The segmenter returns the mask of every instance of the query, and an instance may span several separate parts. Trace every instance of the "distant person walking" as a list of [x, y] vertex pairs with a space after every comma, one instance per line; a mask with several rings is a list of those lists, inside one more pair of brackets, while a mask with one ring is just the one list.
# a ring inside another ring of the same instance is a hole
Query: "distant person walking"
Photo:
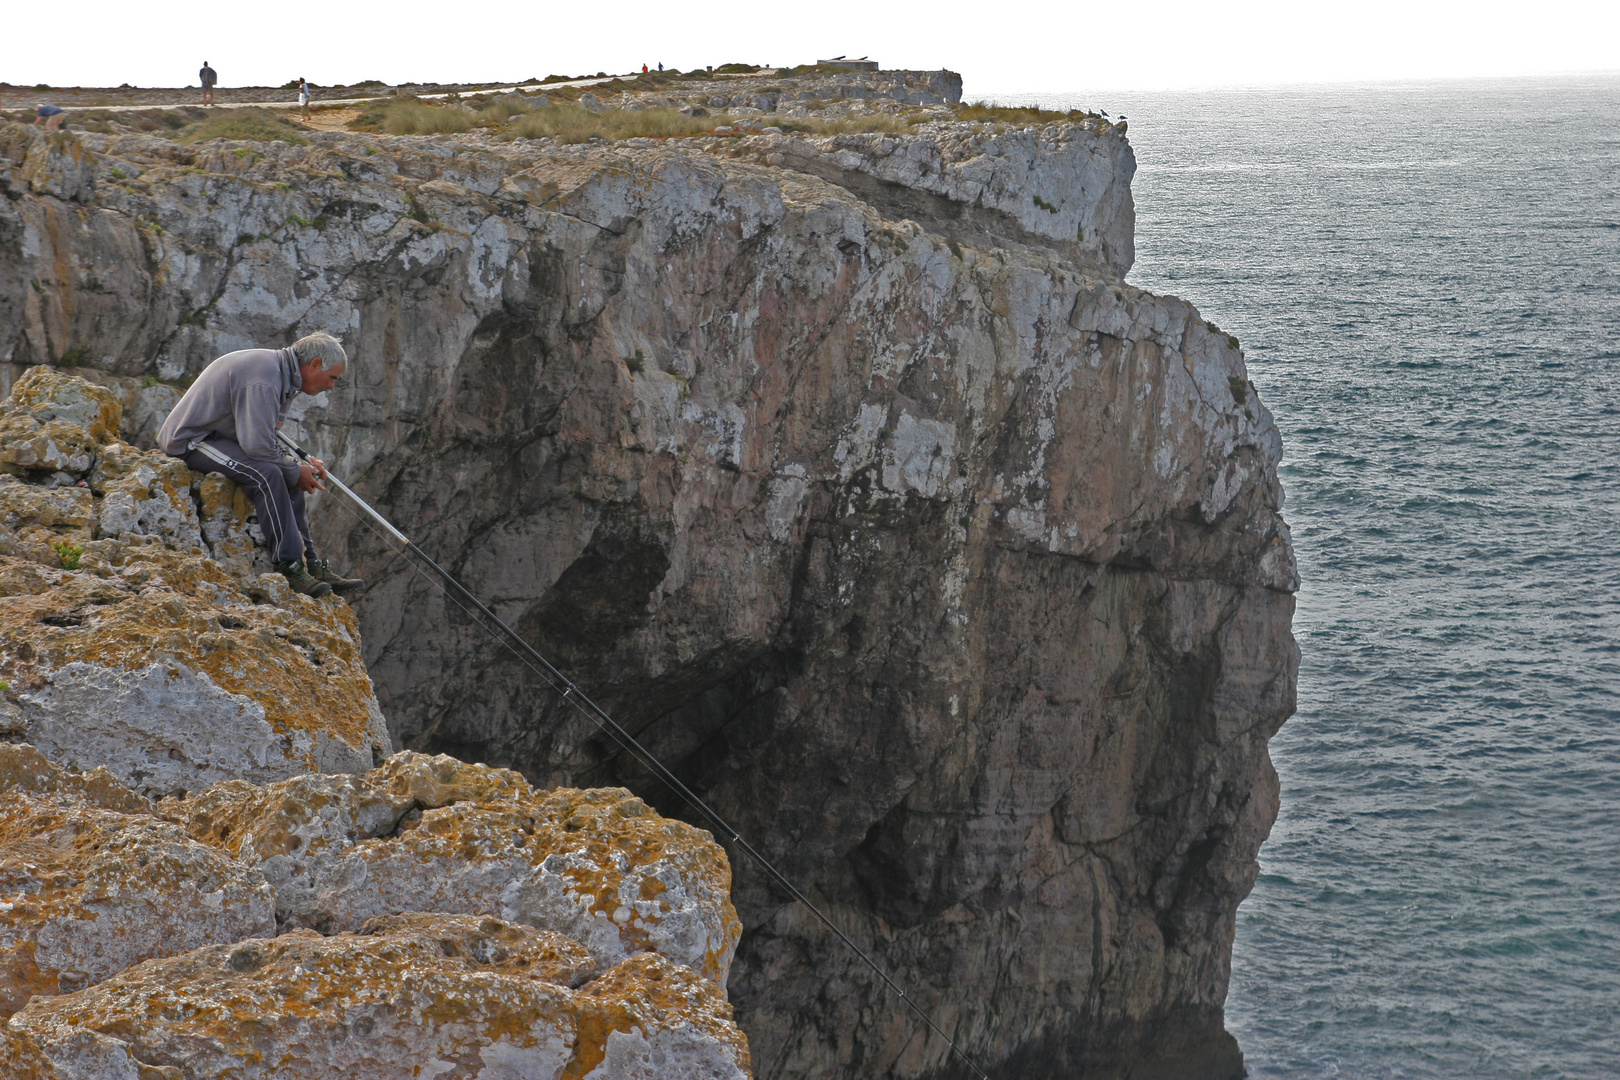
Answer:
[[68, 115], [67, 111], [57, 106], [48, 104], [37, 104], [35, 126], [41, 126], [48, 132], [53, 132], [61, 129]]
[[310, 117], [310, 85], [305, 78], [300, 77], [299, 84], [299, 102], [301, 110], [301, 119], [307, 121]]
[[214, 106], [214, 89], [218, 79], [217, 72], [209, 66], [208, 61], [204, 60], [203, 65], [199, 72], [199, 77], [203, 94], [203, 106]]

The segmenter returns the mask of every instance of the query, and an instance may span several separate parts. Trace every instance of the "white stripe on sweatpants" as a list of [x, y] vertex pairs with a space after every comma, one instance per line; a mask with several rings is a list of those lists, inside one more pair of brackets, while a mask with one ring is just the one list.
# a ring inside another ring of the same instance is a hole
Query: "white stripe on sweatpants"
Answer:
[[[195, 447], [213, 460], [228, 467], [251, 473], [258, 477], [273, 510], [269, 516], [274, 520], [279, 516], [274, 512], [275, 507], [269, 484], [263, 472], [245, 463], [234, 460], [206, 442], [201, 442]], [[278, 552], [282, 550], [283, 537], [280, 520], [275, 520], [272, 527], [274, 534], [271, 543], [272, 550]]]

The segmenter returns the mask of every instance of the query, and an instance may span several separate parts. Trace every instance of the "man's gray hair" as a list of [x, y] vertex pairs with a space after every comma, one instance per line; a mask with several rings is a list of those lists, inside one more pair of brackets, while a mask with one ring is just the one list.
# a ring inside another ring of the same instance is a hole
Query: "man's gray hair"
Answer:
[[329, 370], [338, 365], [347, 365], [348, 357], [340, 341], [330, 334], [323, 332], [315, 332], [297, 340], [291, 347], [300, 365], [306, 365], [317, 359], [321, 361], [321, 370]]

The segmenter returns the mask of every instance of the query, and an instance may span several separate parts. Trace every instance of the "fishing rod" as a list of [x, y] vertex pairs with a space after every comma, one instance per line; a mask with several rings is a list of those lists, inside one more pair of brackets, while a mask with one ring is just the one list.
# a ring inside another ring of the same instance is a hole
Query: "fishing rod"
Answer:
[[[732, 841], [749, 859], [822, 923], [917, 1014], [981, 1080], [990, 1078], [933, 1020], [917, 1001], [784, 875], [656, 757], [517, 632], [393, 524], [322, 465], [323, 478], [355, 506], [385, 536], [431, 569], [438, 579], [439, 589], [471, 615], [474, 610], [489, 621], [478, 624], [541, 675], [548, 685], [675, 791], [682, 799]], [[314, 461], [309, 453], [278, 429], [277, 438], [303, 462]]]

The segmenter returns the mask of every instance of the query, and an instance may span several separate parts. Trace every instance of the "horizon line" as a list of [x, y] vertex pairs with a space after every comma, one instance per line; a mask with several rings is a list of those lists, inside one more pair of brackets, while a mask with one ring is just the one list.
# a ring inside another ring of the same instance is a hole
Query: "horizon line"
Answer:
[[[1249, 81], [1245, 82], [1142, 85], [1097, 85], [1065, 90], [1039, 89], [1000, 89], [987, 91], [971, 100], [984, 100], [987, 96], [1011, 94], [1154, 93], [1196, 93], [1252, 90], [1339, 89], [1350, 87], [1397, 87], [1423, 84], [1586, 78], [1620, 78], [1620, 67], [1595, 69], [1567, 69], [1506, 74], [1422, 75], [1378, 77], [1351, 77], [1305, 81]], [[963, 100], [968, 101], [970, 96], [964, 92]]]

